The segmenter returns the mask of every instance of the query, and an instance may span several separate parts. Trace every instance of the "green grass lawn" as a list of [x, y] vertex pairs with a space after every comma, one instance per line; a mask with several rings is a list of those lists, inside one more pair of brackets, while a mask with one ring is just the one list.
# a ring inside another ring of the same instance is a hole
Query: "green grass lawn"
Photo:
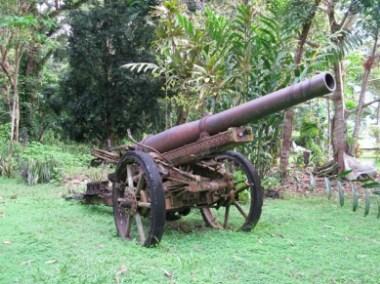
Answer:
[[13, 180], [0, 179], [0, 283], [198, 283], [380, 283], [380, 222], [375, 216], [375, 210], [367, 217], [363, 217], [362, 211], [354, 213], [348, 208], [338, 208], [335, 202], [317, 198], [295, 198], [287, 200], [266, 200], [261, 221], [254, 232], [248, 233], [212, 230], [201, 226], [200, 215], [195, 213], [181, 221], [187, 232], [178, 229], [179, 225], [172, 225], [167, 229], [160, 245], [155, 248], [147, 249], [133, 243], [120, 240], [116, 235], [110, 208], [98, 206], [84, 206], [74, 202], [65, 201], [62, 197], [64, 189], [50, 185], [28, 187]]

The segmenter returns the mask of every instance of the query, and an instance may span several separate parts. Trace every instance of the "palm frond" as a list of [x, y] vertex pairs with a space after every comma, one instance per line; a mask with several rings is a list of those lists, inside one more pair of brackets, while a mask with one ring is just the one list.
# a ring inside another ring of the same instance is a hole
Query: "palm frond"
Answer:
[[139, 62], [141, 63], [129, 63], [121, 66], [121, 68], [125, 68], [135, 72], [138, 73], [145, 73], [150, 72], [154, 74], [160, 74], [164, 72], [165, 70], [161, 67], [153, 63]]

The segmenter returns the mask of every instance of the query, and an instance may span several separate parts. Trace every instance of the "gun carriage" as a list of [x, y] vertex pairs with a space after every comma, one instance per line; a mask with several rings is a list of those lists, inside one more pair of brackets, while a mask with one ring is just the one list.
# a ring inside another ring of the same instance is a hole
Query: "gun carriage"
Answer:
[[207, 226], [215, 228], [229, 228], [249, 231], [253, 229], [260, 218], [263, 202], [263, 193], [260, 183], [260, 179], [250, 161], [240, 153], [227, 150], [233, 147], [253, 140], [252, 129], [243, 125], [270, 114], [334, 91], [336, 82], [330, 73], [322, 73], [309, 79], [216, 114], [198, 120], [173, 127], [158, 134], [150, 136], [132, 146], [115, 148], [110, 152], [96, 149], [94, 155], [115, 164], [117, 169], [109, 177], [109, 181], [88, 184], [84, 199], [87, 203], [98, 199], [105, 204], [113, 206], [114, 218], [118, 235], [124, 239], [137, 239], [141, 245], [150, 246], [158, 243], [163, 236], [165, 221], [179, 218], [190, 213], [190, 209], [198, 209]]

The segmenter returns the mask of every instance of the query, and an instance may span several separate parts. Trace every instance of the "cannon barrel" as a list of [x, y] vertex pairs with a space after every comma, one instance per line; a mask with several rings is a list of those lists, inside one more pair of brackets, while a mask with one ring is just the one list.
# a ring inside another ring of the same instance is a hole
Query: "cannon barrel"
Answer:
[[176, 126], [155, 135], [149, 136], [139, 143], [153, 148], [162, 153], [169, 151], [193, 142], [199, 139], [202, 133], [213, 135], [226, 130], [231, 127], [237, 127], [242, 126], [252, 121], [255, 121], [268, 115], [288, 108], [316, 97], [325, 95], [335, 90], [335, 78], [329, 73], [321, 73], [309, 79], [266, 95], [229, 109], [203, 118], [195, 121]]

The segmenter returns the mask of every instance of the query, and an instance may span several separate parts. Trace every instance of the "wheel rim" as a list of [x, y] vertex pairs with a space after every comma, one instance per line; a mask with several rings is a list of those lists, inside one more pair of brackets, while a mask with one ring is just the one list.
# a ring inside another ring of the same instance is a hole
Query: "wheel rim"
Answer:
[[118, 182], [114, 182], [113, 193], [113, 202], [115, 223], [119, 236], [124, 239], [135, 240], [142, 245], [149, 246], [159, 242], [163, 232], [163, 224], [165, 216], [165, 212], [162, 185], [158, 171], [149, 155], [142, 153], [138, 154], [134, 153], [128, 155], [118, 167], [117, 174]]
[[230, 189], [225, 189], [225, 197], [221, 199], [210, 207], [202, 208], [201, 213], [207, 225], [219, 229], [227, 229], [249, 231], [255, 226], [261, 214], [262, 196], [259, 178], [250, 162], [239, 153], [228, 152], [214, 158], [218, 163], [218, 170], [221, 175], [225, 177], [229, 177], [232, 182]]

